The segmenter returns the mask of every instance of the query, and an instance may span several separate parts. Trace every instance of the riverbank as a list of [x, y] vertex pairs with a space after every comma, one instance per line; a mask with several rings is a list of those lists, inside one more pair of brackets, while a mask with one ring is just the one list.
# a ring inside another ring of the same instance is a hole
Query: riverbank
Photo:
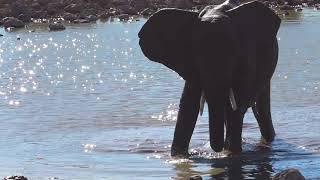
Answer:
[[[159, 9], [167, 7], [194, 10], [198, 10], [209, 4], [220, 4], [224, 0], [168, 0], [164, 1], [160, 0], [62, 0], [58, 1], [48, 0], [0, 0], [0, 26], [4, 26], [6, 28], [20, 28], [31, 22], [38, 23], [68, 22], [71, 23], [87, 23], [94, 22], [99, 19], [104, 20], [111, 18], [119, 18], [120, 20], [127, 21], [134, 18], [136, 16], [149, 16]], [[284, 10], [291, 10], [302, 11], [302, 7], [312, 7], [320, 9], [320, 4], [315, 0], [278, 0], [276, 1], [264, 1], [269, 7]], [[59, 24], [52, 26], [54, 30], [63, 30], [64, 28]]]

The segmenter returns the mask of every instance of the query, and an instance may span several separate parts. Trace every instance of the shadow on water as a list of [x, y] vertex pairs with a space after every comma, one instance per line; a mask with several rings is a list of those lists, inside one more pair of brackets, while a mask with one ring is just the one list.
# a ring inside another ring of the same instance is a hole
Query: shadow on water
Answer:
[[225, 179], [225, 178], [238, 180], [241, 179], [271, 179], [277, 173], [287, 168], [294, 168], [303, 167], [302, 171], [303, 175], [311, 178], [317, 176], [317, 172], [312, 172], [315, 174], [304, 174], [303, 169], [314, 168], [315, 165], [320, 163], [318, 159], [314, 157], [319, 155], [308, 152], [297, 146], [288, 143], [281, 139], [277, 139], [272, 143], [272, 147], [261, 146], [248, 143], [244, 143], [244, 152], [240, 155], [229, 157], [215, 153], [211, 153], [211, 155], [193, 155], [189, 160], [181, 161], [178, 163], [172, 163], [177, 173], [175, 179], [185, 179], [193, 175], [200, 175], [205, 179]]

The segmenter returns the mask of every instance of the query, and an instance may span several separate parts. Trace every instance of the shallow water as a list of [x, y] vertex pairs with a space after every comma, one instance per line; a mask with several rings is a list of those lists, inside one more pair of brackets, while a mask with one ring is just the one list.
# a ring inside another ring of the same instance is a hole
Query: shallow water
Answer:
[[187, 160], [171, 159], [169, 155], [179, 100], [184, 82], [177, 74], [160, 65], [147, 60], [142, 54], [138, 45], [137, 33], [145, 20], [130, 23], [112, 22], [92, 24], [81, 26], [68, 26], [66, 31], [58, 32], [48, 32], [41, 27], [33, 26], [28, 29], [9, 33], [0, 30], [4, 36], [0, 38], [0, 120], [0, 177], [13, 174], [21, 174], [36, 180], [49, 179], [54, 177], [67, 180], [103, 179], [182, 179], [194, 174], [200, 174], [206, 179], [222, 178], [239, 179], [268, 179], [276, 173], [287, 168], [297, 168], [309, 179], [320, 179], [320, 100], [320, 57], [319, 44], [320, 12], [308, 9], [300, 14], [293, 14], [282, 23], [278, 36], [280, 49], [279, 63], [272, 84], [272, 112], [277, 135], [271, 150], [257, 150], [260, 134], [255, 120], [250, 109], [247, 113], [244, 126], [244, 153], [240, 157], [227, 158], [220, 154], [212, 153], [208, 145], [208, 114], [206, 109], [203, 116], [199, 118], [191, 144], [191, 150], [200, 153]]

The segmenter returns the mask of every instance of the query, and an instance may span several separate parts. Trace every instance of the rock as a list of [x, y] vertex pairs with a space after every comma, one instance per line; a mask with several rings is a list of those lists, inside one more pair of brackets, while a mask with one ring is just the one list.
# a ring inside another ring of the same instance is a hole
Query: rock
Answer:
[[62, 15], [62, 16], [64, 20], [69, 21], [73, 21], [79, 18], [78, 16], [67, 12]]
[[194, 6], [193, 2], [192, 2], [189, 0], [177, 0], [174, 5], [175, 7], [183, 9], [190, 9]]
[[46, 16], [46, 12], [41, 10], [37, 11], [33, 11], [31, 14], [31, 17], [36, 19], [45, 18]]
[[8, 176], [3, 179], [4, 180], [28, 180], [27, 177], [21, 176]]
[[139, 13], [140, 15], [145, 16], [151, 16], [155, 11], [149, 8], [147, 8], [145, 9]]
[[287, 4], [291, 6], [295, 6], [303, 4], [302, 3], [302, 1], [300, 0], [286, 0]]
[[0, 37], [5, 36], [2, 34], [0, 34]]
[[127, 14], [122, 14], [117, 16], [121, 21], [125, 21], [129, 20], [130, 16]]
[[99, 13], [98, 18], [103, 19], [107, 19], [111, 16], [109, 12], [105, 12], [100, 14]]
[[193, 175], [195, 176], [191, 176], [187, 179], [190, 180], [202, 180], [202, 177], [199, 175]]
[[105, 7], [103, 8], [108, 7], [109, 7], [110, 3], [110, 1], [106, 0], [95, 0], [96, 3], [102, 7]]
[[2, 18], [10, 16], [10, 11], [6, 8], [0, 8], [0, 18]]
[[41, 5], [37, 2], [33, 2], [31, 5], [31, 8], [36, 10], [40, 10], [41, 9]]
[[128, 5], [129, 4], [129, 0], [111, 0], [110, 2], [113, 6], [117, 7], [123, 5]]
[[31, 15], [29, 14], [20, 14], [18, 17], [18, 19], [22, 21], [23, 22], [28, 23], [26, 22], [31, 22]]
[[27, 6], [26, 5], [23, 1], [17, 1], [13, 3], [12, 2], [11, 9], [11, 15], [15, 17], [17, 17], [21, 14], [31, 15], [30, 14], [30, 10], [28, 9], [31, 9]]
[[132, 6], [128, 5], [122, 5], [118, 7], [122, 15], [123, 14], [134, 15], [138, 14], [138, 13]]
[[77, 19], [72, 22], [74, 23], [89, 23], [91, 22], [87, 19]]
[[98, 18], [98, 17], [94, 15], [90, 15], [85, 18], [86, 19], [91, 22], [93, 22], [97, 20]]
[[148, 7], [148, 1], [144, 0], [133, 0], [130, 2], [130, 6], [134, 8], [136, 12], [137, 11], [138, 12]]
[[52, 31], [58, 31], [65, 30], [66, 29], [64, 25], [60, 22], [53, 22], [55, 23], [50, 23], [49, 26], [49, 30]]
[[10, 27], [19, 28], [24, 27], [24, 23], [20, 20], [14, 17], [7, 17], [2, 19], [0, 24], [1, 24], [6, 28]]
[[71, 4], [67, 6], [64, 8], [65, 11], [73, 14], [80, 13], [81, 11], [84, 7], [83, 8], [82, 4]]
[[280, 6], [279, 9], [282, 10], [294, 10], [294, 7], [292, 6], [286, 5], [282, 5], [284, 6]]
[[291, 168], [292, 169], [288, 169], [276, 174], [273, 178], [273, 180], [305, 180], [304, 176], [299, 172], [299, 170]]

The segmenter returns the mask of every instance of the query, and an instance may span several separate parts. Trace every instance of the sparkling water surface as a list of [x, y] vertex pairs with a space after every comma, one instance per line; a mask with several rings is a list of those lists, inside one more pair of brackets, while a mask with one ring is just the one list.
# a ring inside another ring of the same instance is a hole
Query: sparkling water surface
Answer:
[[290, 17], [284, 17], [278, 36], [280, 50], [279, 61], [272, 83], [272, 113], [277, 135], [276, 139], [272, 144], [271, 150], [262, 150], [256, 147], [261, 135], [256, 122], [250, 109], [246, 116], [244, 126], [244, 152], [240, 157], [228, 158], [221, 154], [213, 153], [208, 144], [208, 114], [206, 108], [203, 116], [199, 117], [190, 147], [192, 151], [200, 153], [188, 159], [171, 159], [170, 154], [170, 147], [176, 119], [178, 105], [184, 82], [177, 74], [161, 65], [147, 60], [143, 55], [139, 47], [137, 34], [145, 20], [124, 23], [119, 21], [75, 26], [67, 26], [66, 31], [50, 32], [40, 26], [31, 26], [27, 29], [8, 33], [1, 29], [0, 46], [0, 148], [0, 177], [15, 174], [25, 175], [31, 180], [54, 179], [74, 180], [97, 179], [183, 179], [191, 175], [200, 174], [205, 179], [269, 179], [276, 173], [287, 168], [298, 168], [307, 179], [320, 179], [320, 38], [319, 34], [320, 24], [320, 13], [312, 9], [306, 9], [301, 13], [292, 12]]

